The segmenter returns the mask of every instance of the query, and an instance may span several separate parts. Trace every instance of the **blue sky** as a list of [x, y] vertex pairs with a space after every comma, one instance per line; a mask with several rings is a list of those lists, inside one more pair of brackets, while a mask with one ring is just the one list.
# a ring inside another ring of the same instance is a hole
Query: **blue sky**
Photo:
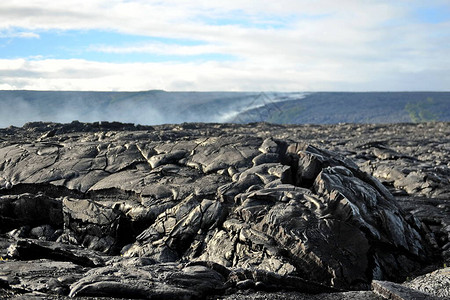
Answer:
[[55, 2], [40, 0], [11, 0], [0, 3], [0, 89], [69, 90], [138, 90], [161, 89], [169, 90], [284, 91], [359, 91], [450, 90], [450, 2], [446, 0], [419, 1], [411, 0], [388, 1], [320, 0], [239, 1], [235, 0], [217, 2], [202, 0], [196, 1], [94, 0], [82, 2], [70, 0]]
[[93, 30], [77, 30], [61, 31], [51, 30], [34, 32], [38, 37], [27, 38], [7, 37], [1, 38], [0, 50], [3, 58], [11, 59], [40, 57], [44, 58], [59, 59], [82, 59], [94, 61], [123, 63], [128, 62], [153, 62], [176, 61], [186, 62], [191, 61], [226, 60], [233, 60], [232, 56], [225, 53], [202, 53], [195, 55], [171, 55], [160, 53], [148, 52], [144, 50], [140, 51], [108, 52], [104, 50], [106, 47], [117, 49], [132, 47], [144, 47], [149, 45], [182, 46], [190, 47], [204, 45], [201, 40], [179, 39], [136, 35], [104, 30], [91, 29]]

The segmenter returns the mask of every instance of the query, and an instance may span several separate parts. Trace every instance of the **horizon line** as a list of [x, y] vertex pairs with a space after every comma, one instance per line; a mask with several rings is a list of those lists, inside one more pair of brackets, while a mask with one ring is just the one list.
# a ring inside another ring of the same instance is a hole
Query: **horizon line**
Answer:
[[450, 90], [368, 90], [364, 91], [346, 90], [303, 90], [287, 91], [267, 90], [251, 91], [253, 90], [245, 91], [210, 90], [168, 90], [160, 89], [138, 90], [132, 91], [134, 90], [55, 90], [45, 89], [41, 90], [33, 89], [0, 89], [0, 92], [58, 92], [101, 93], [137, 93], [154, 92], [177, 93], [425, 93], [429, 92], [436, 93], [449, 93]]

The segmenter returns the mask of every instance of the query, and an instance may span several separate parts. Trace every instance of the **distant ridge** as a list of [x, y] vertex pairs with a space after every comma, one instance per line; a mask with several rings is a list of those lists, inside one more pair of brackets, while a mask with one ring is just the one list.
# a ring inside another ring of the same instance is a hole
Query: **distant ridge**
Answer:
[[284, 124], [306, 124], [365, 123], [396, 123], [430, 121], [450, 121], [450, 92], [318, 92], [306, 94], [303, 99], [279, 102], [243, 112], [236, 117], [243, 123], [252, 122], [267, 111], [271, 112], [261, 121]]
[[2, 90], [0, 94], [0, 127], [19, 126], [31, 121], [44, 121], [66, 123], [76, 120], [83, 122], [111, 121], [149, 125], [190, 122], [234, 122], [238, 123], [263, 122], [286, 124], [302, 124], [306, 123], [319, 124], [348, 123], [386, 123], [436, 121], [450, 121], [450, 92], [294, 92], [290, 93], [274, 92], [171, 92], [160, 90], [153, 90], [138, 92], [70, 91], [56, 91]]

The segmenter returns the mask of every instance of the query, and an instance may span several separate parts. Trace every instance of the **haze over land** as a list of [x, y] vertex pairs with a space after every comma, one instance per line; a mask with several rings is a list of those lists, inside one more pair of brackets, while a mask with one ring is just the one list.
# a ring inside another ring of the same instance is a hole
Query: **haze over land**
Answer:
[[432, 121], [450, 121], [450, 92], [394, 92], [339, 93], [335, 92], [307, 93], [303, 92], [289, 93], [273, 92], [269, 93], [243, 92], [169, 92], [154, 90], [142, 92], [83, 92], [33, 91], [0, 91], [0, 127], [21, 126], [28, 122], [39, 121], [69, 123], [75, 120], [83, 122], [116, 121], [147, 125], [190, 122], [232, 122], [236, 123], [265, 122], [286, 124], [377, 123], [421, 122]]

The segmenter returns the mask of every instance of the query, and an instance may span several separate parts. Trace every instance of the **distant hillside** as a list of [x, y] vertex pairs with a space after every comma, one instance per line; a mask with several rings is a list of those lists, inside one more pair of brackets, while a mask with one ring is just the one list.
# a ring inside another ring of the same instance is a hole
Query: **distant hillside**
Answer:
[[284, 124], [301, 124], [305, 123], [320, 124], [345, 123], [388, 123], [434, 121], [450, 121], [450, 92], [367, 92], [361, 93], [339, 92], [320, 92], [306, 95], [303, 99], [273, 103], [254, 109], [247, 110], [234, 117], [236, 121], [242, 123], [261, 121]]
[[49, 121], [66, 123], [76, 119], [83, 122], [106, 121], [115, 121], [154, 125], [155, 124], [189, 122], [220, 122], [226, 119], [228, 115], [236, 114], [248, 107], [258, 93], [208, 92], [169, 92], [154, 90], [141, 92], [72, 92], [50, 91], [0, 91], [0, 127], [6, 127], [10, 125], [21, 126], [26, 122], [35, 121]]
[[0, 91], [0, 127], [19, 126], [32, 121], [48, 121], [66, 123], [76, 120], [83, 122], [108, 121], [116, 121], [147, 125], [189, 122], [234, 122], [238, 123], [259, 122], [266, 122], [288, 124], [297, 124], [308, 123], [325, 124], [346, 122], [361, 123], [390, 123], [420, 121], [450, 121], [450, 92], [432, 92], [390, 93], [384, 92], [362, 93], [333, 93], [329, 92], [311, 93], [296, 93], [216, 92], [169, 92], [154, 90], [139, 92], [72, 92], [50, 91]]

